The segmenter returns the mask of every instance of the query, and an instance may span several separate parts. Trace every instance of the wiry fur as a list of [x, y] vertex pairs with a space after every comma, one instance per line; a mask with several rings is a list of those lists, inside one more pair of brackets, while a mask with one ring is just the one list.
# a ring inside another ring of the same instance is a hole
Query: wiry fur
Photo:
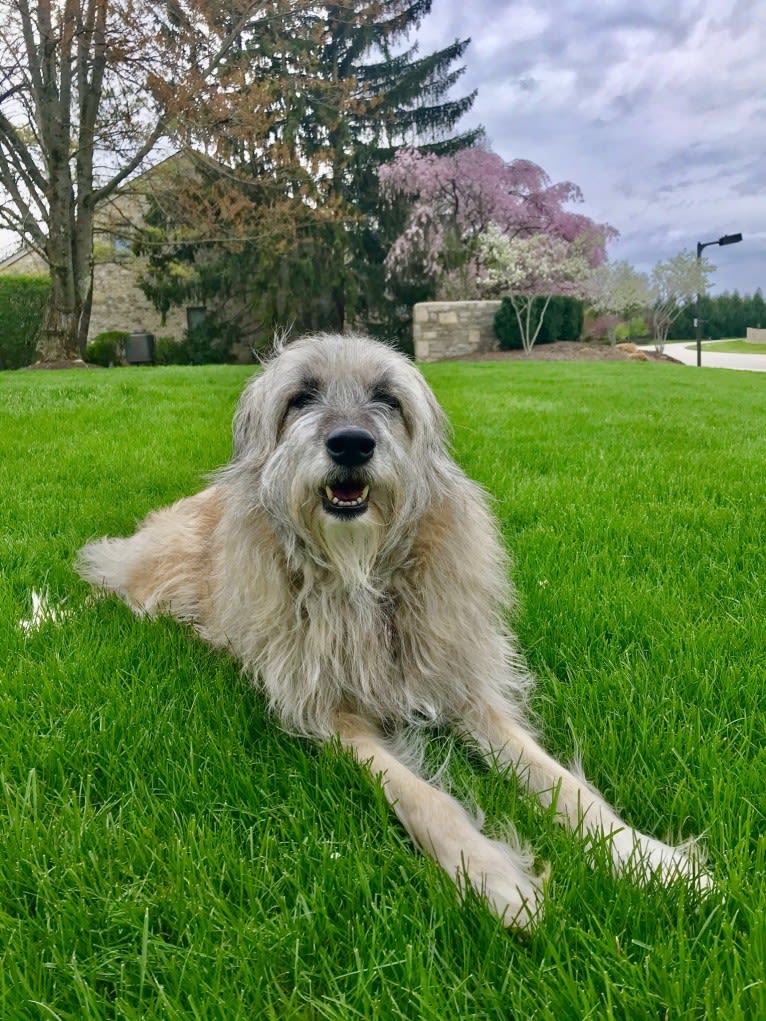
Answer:
[[[506, 558], [483, 492], [463, 474], [446, 452], [444, 416], [420, 374], [404, 357], [364, 337], [321, 336], [303, 339], [282, 348], [243, 392], [234, 422], [234, 457], [206, 491], [150, 515], [132, 538], [99, 540], [82, 549], [78, 566], [84, 578], [123, 597], [137, 613], [168, 613], [190, 623], [212, 644], [229, 648], [264, 694], [284, 728], [322, 741], [335, 736], [383, 779], [388, 798], [413, 839], [461, 884], [468, 880], [507, 924], [526, 926], [541, 908], [541, 886], [525, 853], [484, 837], [457, 800], [425, 781], [386, 736], [424, 721], [450, 724], [494, 761], [512, 768], [545, 803], [554, 797], [561, 822], [610, 839], [616, 869], [642, 861], [642, 874], [690, 875], [701, 888], [709, 882], [688, 848], [671, 848], [628, 828], [585, 782], [555, 762], [539, 747], [523, 722], [524, 695], [530, 681], [505, 624], [511, 599]], [[325, 485], [342, 481], [343, 472], [328, 454], [326, 439], [334, 428], [366, 429], [375, 439], [374, 457], [356, 473], [370, 486], [367, 508], [352, 520], [338, 520], [322, 502]]]

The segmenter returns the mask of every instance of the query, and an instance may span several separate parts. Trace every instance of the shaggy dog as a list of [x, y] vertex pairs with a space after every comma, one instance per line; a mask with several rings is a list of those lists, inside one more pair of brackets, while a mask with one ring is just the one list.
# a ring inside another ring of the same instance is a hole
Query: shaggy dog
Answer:
[[284, 345], [245, 389], [233, 420], [234, 457], [205, 491], [149, 515], [132, 538], [98, 540], [82, 549], [78, 566], [85, 580], [120, 595], [138, 614], [166, 613], [192, 624], [207, 642], [229, 649], [267, 698], [272, 710], [287, 731], [323, 741], [336, 738], [381, 780], [387, 799], [416, 844], [435, 859], [461, 889], [470, 883], [508, 927], [530, 927], [542, 911], [542, 878], [531, 869], [531, 854], [486, 837], [466, 810], [449, 794], [420, 776], [399, 736], [414, 726], [446, 724], [479, 749], [489, 763], [513, 771], [561, 823], [595, 841], [606, 841], [615, 871], [629, 871], [639, 879], [686, 877], [702, 890], [709, 884], [692, 844], [674, 848], [629, 827], [585, 780], [556, 762], [538, 743], [524, 719], [523, 704], [530, 681], [505, 622], [511, 598], [506, 558], [484, 492], [464, 475], [445, 450], [445, 417], [419, 372], [406, 358], [381, 344], [359, 336], [318, 336]]

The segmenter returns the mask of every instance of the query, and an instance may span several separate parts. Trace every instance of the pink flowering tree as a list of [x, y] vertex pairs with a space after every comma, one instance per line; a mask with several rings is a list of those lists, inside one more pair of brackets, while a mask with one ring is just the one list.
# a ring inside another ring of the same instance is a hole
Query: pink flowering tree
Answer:
[[440, 298], [467, 298], [480, 296], [479, 238], [491, 225], [509, 239], [543, 234], [568, 242], [579, 241], [584, 256], [594, 267], [604, 260], [606, 242], [617, 233], [611, 228], [564, 208], [583, 199], [578, 187], [568, 182], [553, 184], [540, 166], [526, 160], [505, 161], [495, 153], [475, 147], [444, 156], [402, 149], [379, 173], [382, 196], [392, 202], [403, 201], [410, 204], [405, 226], [390, 248], [386, 261], [387, 276], [405, 281], [433, 280]]
[[[546, 233], [510, 237], [492, 224], [478, 239], [478, 254], [482, 267], [478, 280], [483, 295], [507, 297], [513, 307], [518, 324], [524, 351], [529, 353], [538, 337], [549, 302], [554, 294], [581, 298], [585, 293], [590, 271], [590, 243], [586, 237], [569, 240]], [[542, 300], [542, 307], [532, 315], [537, 298]]]

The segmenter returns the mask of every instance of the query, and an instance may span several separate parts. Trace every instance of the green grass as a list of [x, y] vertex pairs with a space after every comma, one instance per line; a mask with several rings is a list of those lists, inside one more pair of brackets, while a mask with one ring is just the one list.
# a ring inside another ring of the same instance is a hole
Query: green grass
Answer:
[[[171, 621], [138, 621], [117, 601], [92, 602], [70, 566], [76, 549], [91, 536], [128, 533], [145, 511], [202, 487], [202, 475], [228, 458], [230, 416], [247, 371], [236, 367], [0, 374], [0, 1019], [238, 1019], [428, 1019], [718, 1019], [749, 1021], [766, 1017], [766, 643], [765, 456], [762, 382], [757, 376], [704, 369], [692, 374], [664, 364], [438, 364], [425, 371], [453, 422], [456, 457], [494, 494], [521, 598], [515, 628], [540, 681], [534, 705], [548, 748], [565, 760], [580, 752], [586, 771], [633, 823], [658, 836], [705, 833], [719, 892], [701, 905], [683, 888], [640, 890], [588, 865], [578, 841], [555, 827], [514, 785], [484, 771], [457, 746], [450, 757], [454, 788], [485, 807], [489, 832], [510, 818], [553, 868], [547, 915], [528, 941], [509, 936], [475, 900], [462, 905], [438, 868], [412, 849], [376, 786], [347, 759], [278, 732], [232, 663]], [[70, 611], [67, 620], [24, 636], [15, 623], [30, 614], [29, 590], [45, 588]], [[450, 748], [437, 734], [434, 762]]]
[[[760, 354], [766, 353], [766, 344], [762, 344], [750, 343], [741, 339], [734, 339], [732, 340], [724, 340], [712, 343], [706, 343], [704, 346], [707, 351], [727, 353]], [[689, 345], [688, 350], [696, 350], [696, 345]]]

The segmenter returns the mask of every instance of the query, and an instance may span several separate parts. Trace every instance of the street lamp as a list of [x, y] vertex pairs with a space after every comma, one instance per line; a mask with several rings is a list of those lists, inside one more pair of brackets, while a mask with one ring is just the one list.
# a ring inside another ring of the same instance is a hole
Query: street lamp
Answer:
[[[697, 244], [696, 256], [699, 263], [701, 259], [702, 251], [707, 247], [713, 245], [724, 246], [740, 242], [744, 239], [741, 233], [725, 235], [715, 241]], [[700, 318], [700, 294], [698, 290], [696, 300], [696, 316], [695, 320], [696, 336], [697, 362], [697, 367], [701, 367], [701, 328], [702, 322]]]

